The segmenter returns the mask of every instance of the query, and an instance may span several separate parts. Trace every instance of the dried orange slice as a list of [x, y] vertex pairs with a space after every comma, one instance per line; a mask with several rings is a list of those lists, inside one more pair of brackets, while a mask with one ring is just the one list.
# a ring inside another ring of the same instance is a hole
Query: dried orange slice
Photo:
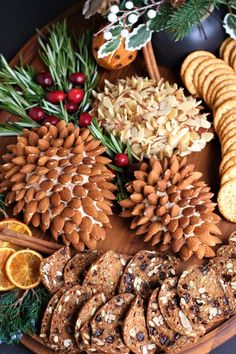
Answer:
[[[5, 228], [7, 228], [13, 231], [25, 234], [29, 236], [32, 236], [32, 233], [29, 227], [22, 222], [16, 219], [12, 218], [8, 218], [1, 221], [0, 222], [0, 232]], [[17, 250], [21, 248], [20, 247], [4, 241], [0, 241], [0, 247], [9, 247]]]
[[11, 248], [0, 248], [0, 291], [4, 291], [9, 290], [14, 288], [15, 286], [14, 284], [10, 282], [8, 278], [5, 270], [7, 261], [11, 255], [15, 253], [15, 250]]
[[6, 265], [6, 273], [9, 280], [17, 287], [21, 289], [31, 289], [35, 287], [39, 284], [41, 280], [40, 275], [40, 270], [39, 272], [41, 261], [42, 263], [43, 257], [37, 252], [29, 249], [26, 249], [15, 252], [8, 258]]

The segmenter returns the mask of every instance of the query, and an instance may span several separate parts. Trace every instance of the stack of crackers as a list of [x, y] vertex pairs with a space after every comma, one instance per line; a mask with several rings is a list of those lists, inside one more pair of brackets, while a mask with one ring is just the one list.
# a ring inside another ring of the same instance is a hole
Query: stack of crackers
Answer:
[[176, 257], [159, 254], [153, 251], [142, 250], [132, 257], [111, 251], [104, 252], [92, 251], [77, 254], [72, 256], [69, 248], [65, 247], [43, 261], [41, 268], [41, 274], [43, 283], [53, 295], [43, 317], [40, 336], [44, 344], [58, 352], [65, 353], [69, 352], [78, 353], [82, 352], [104, 354], [122, 353], [155, 354], [160, 348], [168, 353], [177, 353], [185, 346], [190, 346], [213, 325], [217, 322], [229, 317], [236, 312], [236, 299], [234, 295], [236, 288], [236, 238], [234, 234], [230, 239], [230, 244], [219, 249], [218, 256], [202, 266], [193, 266], [177, 277], [179, 261]]
[[218, 207], [223, 216], [229, 221], [236, 222], [236, 74], [229, 63], [233, 63], [233, 59], [236, 53], [236, 42], [228, 39], [222, 44], [220, 52], [224, 60], [216, 58], [212, 53], [204, 51], [197, 51], [190, 54], [183, 63], [181, 69], [181, 77], [189, 92], [197, 97], [203, 98], [206, 103], [213, 111], [213, 116], [214, 128], [219, 137], [221, 143], [222, 159], [220, 167], [221, 185], [218, 197]]

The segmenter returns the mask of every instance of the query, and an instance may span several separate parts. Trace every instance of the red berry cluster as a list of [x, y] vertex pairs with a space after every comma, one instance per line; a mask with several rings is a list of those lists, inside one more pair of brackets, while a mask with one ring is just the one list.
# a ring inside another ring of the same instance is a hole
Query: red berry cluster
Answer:
[[[66, 93], [60, 90], [54, 90], [45, 92], [45, 99], [49, 102], [53, 104], [60, 104], [60, 102], [64, 102], [64, 106], [66, 110], [69, 114], [74, 114], [79, 110], [79, 105], [83, 100], [85, 94], [83, 89], [76, 87], [72, 88]], [[28, 114], [34, 121], [39, 122], [44, 124], [49, 122], [54, 125], [58, 124], [59, 119], [56, 117], [51, 115], [47, 115], [41, 107], [35, 106], [29, 110]], [[53, 86], [54, 83], [51, 74], [48, 72], [40, 72], [36, 77], [36, 82], [44, 88], [48, 89]], [[72, 84], [77, 85], [82, 85], [86, 82], [86, 77], [82, 72], [77, 72], [70, 75], [69, 79]], [[84, 113], [80, 114], [79, 120], [79, 124], [83, 127], [88, 126], [91, 122], [92, 118], [89, 113]]]

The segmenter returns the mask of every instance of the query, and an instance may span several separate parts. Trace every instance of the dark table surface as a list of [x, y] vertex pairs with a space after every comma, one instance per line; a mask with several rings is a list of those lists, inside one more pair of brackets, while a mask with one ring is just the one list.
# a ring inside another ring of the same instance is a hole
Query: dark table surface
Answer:
[[[9, 61], [17, 52], [31, 37], [35, 33], [35, 29], [41, 27], [72, 5], [76, 4], [80, 0], [42, 0], [38, 1], [26, 0], [0, 0], [0, 52], [3, 53]], [[232, 354], [236, 353], [236, 337], [235, 337], [210, 353], [212, 354]], [[27, 354], [32, 352], [21, 345], [9, 346], [1, 344], [0, 347], [0, 354]]]

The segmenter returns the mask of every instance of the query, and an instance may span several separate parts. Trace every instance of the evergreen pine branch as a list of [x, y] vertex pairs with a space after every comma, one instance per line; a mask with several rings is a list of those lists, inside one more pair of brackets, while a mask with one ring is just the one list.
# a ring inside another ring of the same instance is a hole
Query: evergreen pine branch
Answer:
[[0, 295], [0, 342], [10, 344], [18, 343], [24, 334], [32, 334], [36, 332], [40, 324], [40, 319], [43, 312], [50, 298], [49, 294], [44, 287], [40, 286], [35, 289], [28, 290], [24, 291], [17, 289], [12, 290]]

